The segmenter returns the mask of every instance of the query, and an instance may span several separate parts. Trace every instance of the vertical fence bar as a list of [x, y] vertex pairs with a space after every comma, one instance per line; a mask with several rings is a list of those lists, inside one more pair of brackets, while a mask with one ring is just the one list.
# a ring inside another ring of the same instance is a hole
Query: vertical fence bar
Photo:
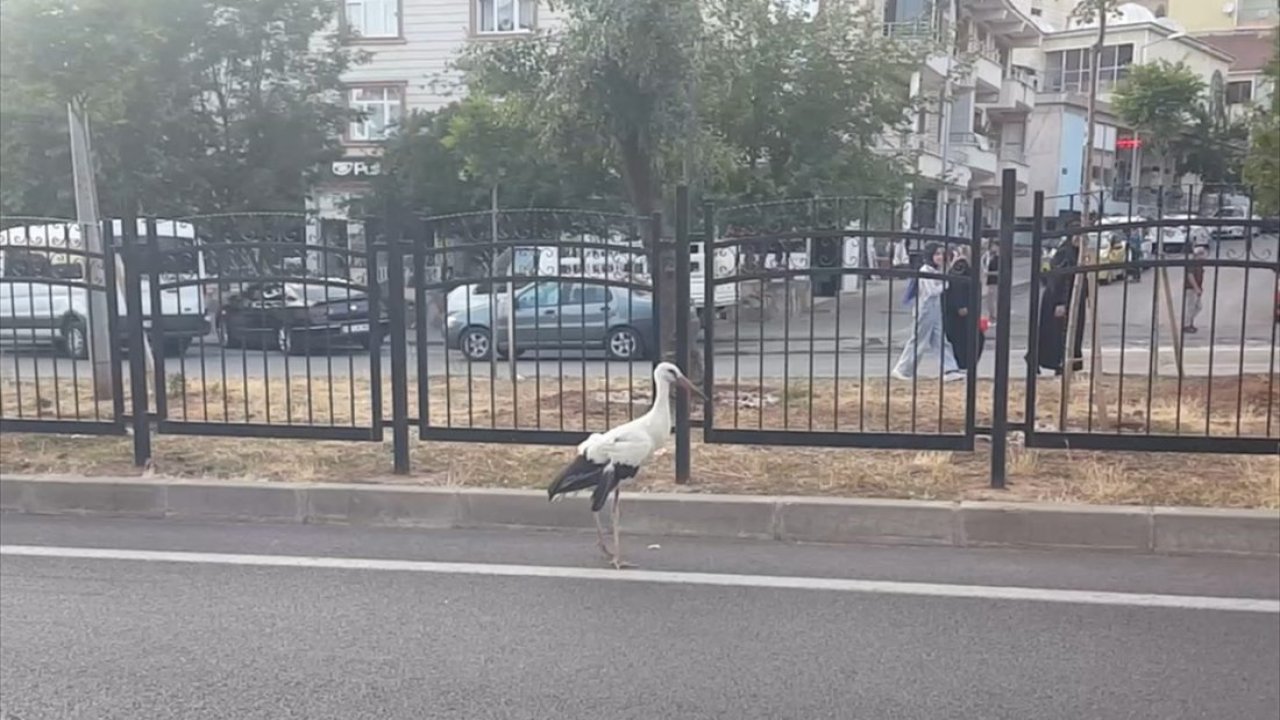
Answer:
[[717, 320], [715, 302], [717, 289], [715, 273], [716, 239], [714, 216], [714, 205], [706, 200], [702, 205], [703, 217], [703, 262], [704, 287], [702, 329], [704, 337], [703, 350], [703, 385], [705, 398], [703, 409], [703, 432], [704, 442], [711, 442], [713, 435], [715, 380], [714, 343], [714, 328]]
[[[1027, 339], [1027, 371], [1024, 391], [1025, 399], [1024, 422], [1027, 445], [1031, 444], [1030, 440], [1036, 429], [1037, 380], [1039, 372], [1038, 346], [1040, 327], [1041, 283], [1041, 266], [1043, 259], [1044, 225], [1044, 205], [1045, 197], [1043, 191], [1037, 191], [1034, 196], [1033, 207], [1031, 273], [1028, 341]], [[1004, 264], [1012, 263], [1012, 258], [1009, 258]]]
[[[378, 276], [379, 264], [379, 254], [378, 243], [385, 239], [383, 225], [371, 218], [366, 223], [366, 295], [368, 299], [368, 311], [370, 319], [369, 368], [371, 412], [371, 437], [376, 440], [381, 440], [383, 436], [382, 337], [382, 292]], [[356, 396], [353, 371], [349, 370], [349, 380], [352, 399]], [[355, 422], [356, 415], [353, 410], [351, 422]], [[403, 303], [403, 291], [399, 301]]]
[[139, 249], [138, 256], [141, 260], [140, 276], [147, 276], [149, 295], [150, 346], [153, 362], [153, 374], [155, 386], [155, 402], [157, 418], [161, 420], [167, 419], [167, 395], [165, 357], [165, 335], [163, 315], [162, 294], [160, 286], [162, 279], [162, 265], [158, 240], [157, 222], [155, 216], [148, 216], [145, 221], [146, 241], [145, 246]]
[[1008, 430], [1008, 405], [1010, 374], [1009, 370], [1013, 242], [1015, 215], [1017, 173], [1013, 169], [1006, 169], [1002, 175], [1002, 189], [999, 232], [1000, 256], [1010, 261], [1002, 263], [998, 277], [995, 376], [991, 462], [991, 488], [1004, 489], [1006, 482]]
[[407, 329], [404, 308], [405, 286], [403, 254], [405, 247], [397, 235], [392, 235], [388, 248], [388, 310], [390, 329], [390, 360], [392, 407], [392, 430], [394, 465], [394, 474], [406, 475], [410, 471], [407, 366]]
[[135, 466], [144, 467], [150, 460], [152, 451], [151, 446], [149, 408], [147, 393], [147, 369], [142, 302], [141, 277], [136, 217], [128, 216], [123, 220], [123, 255], [124, 259], [128, 350], [130, 369], [130, 385], [134, 457]]
[[[974, 438], [976, 423], [976, 402], [977, 392], [980, 327], [982, 292], [982, 281], [985, 276], [982, 260], [983, 229], [981, 219], [983, 211], [982, 199], [978, 198], [972, 202], [971, 223], [970, 266], [968, 312], [966, 320], [966, 333], [968, 338], [967, 371], [965, 402], [965, 435], [970, 438]], [[938, 432], [942, 432], [942, 422]]]
[[[414, 295], [415, 316], [416, 361], [419, 439], [423, 439], [430, 422], [430, 394], [429, 349], [429, 312], [426, 286], [426, 250], [423, 243], [431, 241], [429, 222], [426, 226], [427, 231], [422, 238], [415, 239], [413, 243], [413, 276], [415, 280]], [[441, 312], [448, 312], [442, 306]]]
[[109, 347], [111, 366], [111, 385], [113, 422], [118, 426], [123, 426], [125, 413], [123, 383], [123, 356], [118, 338], [120, 333], [119, 322], [121, 315], [119, 304], [119, 289], [118, 284], [122, 281], [117, 272], [116, 259], [117, 250], [115, 243], [113, 223], [109, 220], [103, 222], [102, 236], [103, 264], [107, 311], [107, 325], [112, 342]]
[[[687, 185], [679, 185], [676, 192], [675, 255], [675, 298], [676, 302], [675, 325], [675, 346], [676, 362], [685, 373], [690, 367], [691, 356], [689, 340], [689, 317], [691, 302], [690, 238], [689, 193]], [[675, 409], [676, 436], [675, 441], [676, 484], [687, 484], [690, 478], [690, 404], [688, 394], [677, 393]]]

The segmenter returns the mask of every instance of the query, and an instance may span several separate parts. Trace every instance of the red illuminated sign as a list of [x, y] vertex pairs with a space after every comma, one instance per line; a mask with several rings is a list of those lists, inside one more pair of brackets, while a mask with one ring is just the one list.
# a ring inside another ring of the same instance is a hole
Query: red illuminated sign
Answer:
[[1143, 147], [1140, 139], [1136, 138], [1119, 138], [1116, 142], [1116, 149], [1130, 150]]

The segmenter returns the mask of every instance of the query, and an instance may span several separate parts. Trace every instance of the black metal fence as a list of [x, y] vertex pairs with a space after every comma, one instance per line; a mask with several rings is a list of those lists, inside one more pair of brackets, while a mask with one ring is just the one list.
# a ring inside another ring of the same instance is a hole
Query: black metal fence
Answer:
[[[939, 234], [903, 231], [899, 203], [873, 198], [812, 199], [720, 208], [708, 202], [697, 215], [681, 187], [672, 221], [584, 211], [508, 210], [424, 218], [321, 221], [303, 214], [252, 214], [104, 222], [100, 253], [73, 221], [0, 217], [0, 430], [18, 432], [133, 433], [136, 462], [148, 461], [151, 433], [378, 441], [390, 427], [396, 471], [407, 472], [414, 426], [419, 440], [567, 444], [639, 416], [652, 401], [651, 367], [664, 357], [678, 361], [705, 388], [706, 404], [677, 403], [676, 478], [689, 477], [691, 428], [701, 426], [703, 442], [968, 451], [982, 434], [992, 436], [993, 484], [1002, 483], [1006, 438], [1021, 430], [1029, 447], [1238, 453], [1280, 452], [1280, 389], [1277, 385], [1280, 272], [1274, 229], [1266, 219], [1180, 212], [1112, 216], [1082, 212], [1052, 221], [1043, 196], [1036, 196], [1030, 259], [1013, 253], [1015, 194], [1007, 176], [998, 229]], [[1104, 199], [1067, 202], [1102, 209]], [[1026, 377], [1009, 363], [1025, 356]]]

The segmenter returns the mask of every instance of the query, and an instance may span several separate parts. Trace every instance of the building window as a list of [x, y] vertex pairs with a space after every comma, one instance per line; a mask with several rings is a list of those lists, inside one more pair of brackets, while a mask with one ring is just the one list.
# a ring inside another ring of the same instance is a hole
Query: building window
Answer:
[[[1070, 50], [1046, 53], [1046, 92], [1088, 92], [1089, 88], [1092, 51], [1090, 47]], [[1132, 64], [1134, 47], [1131, 43], [1104, 47], [1101, 54], [1098, 78], [1099, 90], [1105, 92], [1127, 76], [1128, 66]]]
[[473, 0], [476, 4], [475, 18], [477, 34], [494, 34], [527, 32], [533, 30], [535, 26], [536, 0]]
[[399, 20], [399, 0], [346, 0], [344, 7], [344, 28], [349, 35], [360, 38], [397, 38], [401, 36]]
[[1227, 83], [1225, 92], [1227, 105], [1234, 105], [1250, 103], [1252, 101], [1253, 85], [1251, 81], [1246, 80], [1244, 81], [1234, 81]]
[[1237, 0], [1237, 23], [1249, 25], [1262, 24], [1272, 24], [1280, 13], [1276, 0]]
[[361, 118], [350, 123], [347, 139], [352, 142], [377, 142], [386, 139], [390, 131], [403, 116], [403, 92], [401, 87], [392, 85], [351, 87], [349, 93], [349, 106], [361, 113]]

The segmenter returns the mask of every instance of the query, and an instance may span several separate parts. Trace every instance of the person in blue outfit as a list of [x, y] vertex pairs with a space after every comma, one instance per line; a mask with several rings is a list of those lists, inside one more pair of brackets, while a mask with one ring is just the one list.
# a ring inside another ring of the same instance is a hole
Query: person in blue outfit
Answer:
[[[944, 316], [942, 300], [946, 282], [942, 278], [918, 276], [910, 282], [905, 300], [915, 308], [915, 321], [914, 330], [892, 371], [892, 377], [901, 380], [907, 380], [915, 376], [922, 359], [939, 362], [946, 380], [960, 380], [966, 376], [958, 367], [953, 349], [944, 332]], [[918, 272], [924, 274], [941, 275], [944, 271], [946, 256], [941, 244], [931, 243], [925, 249], [925, 260]]]

